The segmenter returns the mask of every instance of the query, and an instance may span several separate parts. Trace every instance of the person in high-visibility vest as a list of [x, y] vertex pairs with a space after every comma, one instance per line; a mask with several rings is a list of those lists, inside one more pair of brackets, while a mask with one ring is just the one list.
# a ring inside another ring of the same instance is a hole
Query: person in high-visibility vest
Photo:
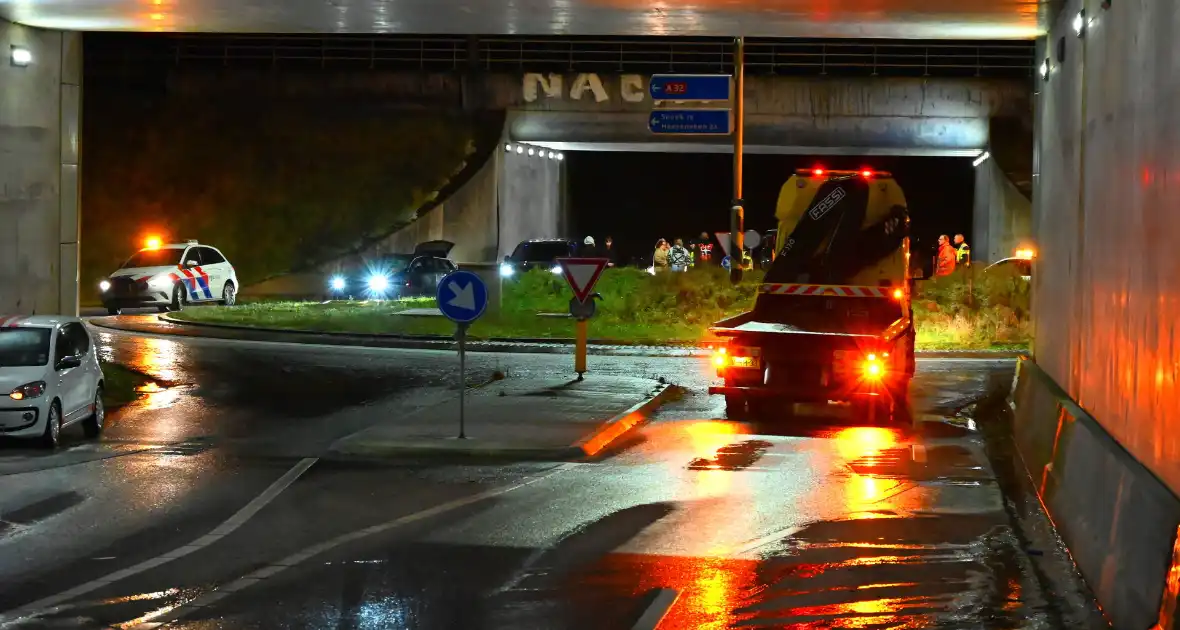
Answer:
[[970, 246], [965, 241], [963, 234], [956, 234], [954, 238], [956, 261], [958, 265], [970, 266], [971, 262]]
[[938, 237], [938, 250], [935, 263], [935, 276], [947, 276], [954, 272], [956, 265], [956, 257], [955, 252], [950, 243], [949, 237], [945, 234]]

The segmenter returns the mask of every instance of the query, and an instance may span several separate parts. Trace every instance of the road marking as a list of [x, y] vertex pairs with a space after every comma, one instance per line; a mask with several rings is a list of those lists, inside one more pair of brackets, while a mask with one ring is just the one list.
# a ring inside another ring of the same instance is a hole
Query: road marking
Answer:
[[575, 463], [565, 463], [544, 474], [511, 486], [490, 489], [467, 497], [457, 499], [365, 528], [348, 533], [304, 549], [256, 570], [192, 600], [147, 623], [131, 626], [128, 630], [145, 630], [182, 619], [235, 593], [281, 573], [314, 557], [348, 543], [432, 517], [528, 486], [575, 467]]
[[30, 603], [0, 615], [0, 625], [5, 625], [53, 607], [106, 586], [186, 556], [219, 540], [240, 527], [293, 483], [316, 462], [319, 458], [306, 458], [300, 461], [259, 495], [212, 531], [188, 544], [163, 554], [54, 595]]
[[666, 588], [659, 590], [657, 595], [636, 623], [632, 626], [632, 630], [655, 630], [659, 625], [675, 603], [679, 595], [679, 590]]

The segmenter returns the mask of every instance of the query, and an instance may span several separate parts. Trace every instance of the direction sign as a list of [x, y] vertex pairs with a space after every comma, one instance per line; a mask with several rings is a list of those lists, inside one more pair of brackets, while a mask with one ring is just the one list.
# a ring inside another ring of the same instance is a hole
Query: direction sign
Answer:
[[607, 258], [558, 258], [556, 262], [560, 265], [564, 276], [573, 291], [576, 298], [579, 302], [585, 302], [589, 296], [594, 286], [609, 262]]
[[649, 83], [649, 94], [653, 101], [669, 100], [676, 101], [723, 101], [730, 100], [732, 93], [731, 84], [731, 75], [672, 75], [653, 75]]
[[440, 281], [437, 291], [437, 302], [439, 310], [448, 318], [460, 324], [469, 323], [477, 319], [483, 314], [488, 302], [488, 292], [485, 284], [477, 275], [469, 271], [457, 270], [448, 274]]
[[721, 265], [724, 269], [729, 270], [732, 264], [730, 256], [726, 256], [721, 260]]
[[727, 135], [731, 133], [732, 125], [732, 116], [729, 109], [696, 109], [694, 110], [653, 110], [649, 117], [649, 129], [652, 133], [661, 134], [702, 135]]

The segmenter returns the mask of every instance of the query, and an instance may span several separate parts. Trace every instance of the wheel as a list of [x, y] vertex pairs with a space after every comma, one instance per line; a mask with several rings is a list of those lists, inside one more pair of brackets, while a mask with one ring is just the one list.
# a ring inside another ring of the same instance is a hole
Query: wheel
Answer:
[[233, 306], [236, 302], [236, 288], [232, 281], [227, 281], [224, 286], [220, 303], [225, 306]]
[[171, 303], [169, 308], [173, 311], [181, 311], [188, 303], [187, 293], [182, 282], [177, 282], [174, 286]]
[[726, 417], [729, 419], [744, 419], [746, 416], [746, 402], [744, 398], [734, 395], [725, 395]]
[[105, 409], [102, 399], [102, 388], [100, 385], [96, 390], [94, 402], [94, 411], [91, 416], [85, 419], [83, 423], [84, 434], [89, 438], [97, 438], [103, 429], [105, 420]]
[[115, 316], [122, 314], [122, 309], [117, 307], [107, 307], [108, 315]]
[[50, 407], [45, 430], [41, 438], [42, 447], [49, 449], [55, 449], [60, 445], [61, 423], [61, 417], [60, 404], [55, 400]]

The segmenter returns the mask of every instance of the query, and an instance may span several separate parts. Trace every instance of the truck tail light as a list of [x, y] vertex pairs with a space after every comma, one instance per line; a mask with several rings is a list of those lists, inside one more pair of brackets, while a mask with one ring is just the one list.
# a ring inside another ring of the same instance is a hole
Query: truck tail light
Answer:
[[717, 349], [714, 351], [713, 362], [717, 368], [724, 368], [727, 362], [727, 353], [726, 348], [722, 347]]
[[863, 375], [866, 380], [875, 381], [879, 380], [884, 376], [885, 370], [885, 365], [876, 354], [868, 354], [862, 365], [862, 371]]

